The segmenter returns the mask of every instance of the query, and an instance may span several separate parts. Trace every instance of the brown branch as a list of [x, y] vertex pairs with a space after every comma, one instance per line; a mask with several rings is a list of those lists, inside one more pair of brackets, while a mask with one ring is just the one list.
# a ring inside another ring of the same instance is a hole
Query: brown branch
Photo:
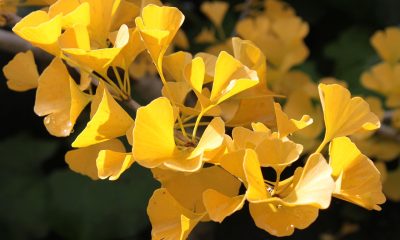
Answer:
[[35, 59], [45, 62], [50, 62], [52, 58], [52, 56], [46, 52], [38, 48], [34, 47], [28, 42], [11, 32], [6, 30], [0, 29], [0, 50], [1, 50], [8, 53], [15, 54], [16, 54], [20, 52], [25, 52], [31, 49], [35, 56]]
[[376, 134], [379, 136], [381, 136], [395, 141], [400, 143], [400, 136], [398, 131], [390, 126], [383, 124], [382, 124], [380, 128], [380, 129], [377, 130]]
[[5, 16], [6, 22], [6, 26], [12, 27], [16, 25], [21, 19], [22, 18], [17, 15], [13, 13], [3, 13], [1, 14], [4, 18]]
[[131, 98], [130, 98], [127, 100], [123, 101], [123, 102], [127, 108], [128, 108], [135, 112], [137, 111], [140, 106], [141, 108], [141, 105], [137, 102]]

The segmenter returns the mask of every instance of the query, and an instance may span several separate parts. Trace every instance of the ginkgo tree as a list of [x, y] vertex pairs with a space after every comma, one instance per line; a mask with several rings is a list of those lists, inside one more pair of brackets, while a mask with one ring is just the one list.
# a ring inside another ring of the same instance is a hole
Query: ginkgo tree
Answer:
[[[380, 128], [380, 120], [363, 98], [353, 96], [337, 79], [325, 79], [318, 85], [312, 83], [303, 73], [291, 69], [304, 61], [309, 53], [303, 41], [309, 30], [308, 25], [280, 0], [266, 0], [262, 8], [256, 7], [240, 20], [235, 28], [235, 37], [231, 38], [223, 30], [221, 24], [228, 7], [224, 2], [205, 3], [201, 8], [213, 24], [213, 29], [205, 29], [196, 40], [212, 42], [219, 37], [222, 43], [212, 45], [208, 51], [195, 54], [174, 50], [173, 45], [180, 45], [185, 37], [180, 28], [186, 18], [178, 8], [163, 5], [157, 1], [103, 0], [57, 0], [46, 9], [33, 11], [12, 27], [16, 35], [52, 55], [52, 62], [39, 74], [32, 51], [19, 53], [3, 69], [9, 88], [16, 91], [36, 90], [34, 113], [44, 118], [44, 124], [49, 133], [58, 137], [69, 137], [84, 108], [90, 104], [90, 119], [71, 145], [73, 149], [66, 153], [65, 159], [70, 169], [93, 179], [117, 180], [133, 163], [149, 169], [162, 186], [155, 191], [149, 201], [147, 212], [152, 225], [152, 239], [186, 239], [197, 223], [209, 221], [221, 222], [235, 212], [247, 205], [256, 226], [275, 236], [289, 236], [296, 230], [306, 228], [317, 219], [319, 211], [329, 208], [332, 198], [338, 198], [371, 210], [379, 210], [386, 199], [382, 191], [381, 174], [370, 159], [359, 150], [350, 137]], [[131, 88], [131, 67], [146, 58], [151, 60], [143, 64], [144, 71], [156, 73], [162, 85], [160, 96], [143, 107], [138, 104]], [[295, 163], [298, 167], [288, 176], [282, 173]], [[275, 177], [264, 176], [263, 171], [268, 168], [273, 169]], [[319, 105], [311, 104], [319, 97]], [[22, 65], [27, 71], [19, 71]], [[324, 130], [324, 138], [318, 137]]]

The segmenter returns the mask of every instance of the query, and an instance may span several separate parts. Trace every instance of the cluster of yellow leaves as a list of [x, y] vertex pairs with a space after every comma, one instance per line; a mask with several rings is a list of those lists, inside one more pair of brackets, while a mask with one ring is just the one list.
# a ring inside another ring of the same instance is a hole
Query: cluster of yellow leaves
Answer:
[[[380, 94], [385, 98], [384, 104], [377, 98], [370, 98], [371, 104], [375, 108], [374, 112], [379, 113], [381, 121], [384, 117], [383, 110], [383, 106], [388, 109], [388, 113], [386, 117], [390, 122], [392, 128], [396, 131], [394, 134], [398, 134], [398, 129], [400, 129], [400, 49], [400, 28], [396, 27], [389, 27], [384, 30], [378, 31], [371, 37], [371, 43], [378, 54], [382, 61], [376, 64], [362, 74], [361, 81], [364, 87]], [[363, 135], [355, 141], [359, 147], [370, 156], [379, 161], [377, 164], [385, 173], [384, 190], [390, 200], [396, 201], [400, 201], [400, 190], [397, 186], [400, 179], [399, 175], [400, 171], [400, 167], [394, 170], [386, 170], [385, 162], [389, 161], [396, 160], [400, 154], [400, 144], [397, 139], [387, 138], [380, 136]]]
[[[220, 51], [216, 54], [208, 53], [169, 52], [169, 48], [180, 35], [179, 31], [185, 17], [177, 8], [141, 1], [117, 0], [58, 0], [45, 11], [41, 10], [33, 12], [21, 20], [13, 29], [16, 34], [54, 56], [53, 62], [39, 75], [32, 52], [20, 53], [3, 69], [11, 89], [22, 91], [36, 88], [35, 113], [44, 117], [45, 126], [54, 136], [68, 136], [83, 109], [90, 103], [90, 119], [71, 145], [75, 148], [66, 154], [66, 162], [72, 170], [95, 179], [117, 180], [134, 162], [150, 170], [161, 185], [150, 199], [147, 211], [153, 228], [152, 239], [186, 239], [197, 223], [205, 221], [221, 221], [243, 207], [247, 200], [255, 225], [275, 236], [289, 236], [297, 229], [305, 229], [317, 218], [319, 210], [328, 208], [333, 196], [369, 209], [379, 210], [386, 197], [381, 192], [381, 178], [378, 170], [368, 157], [362, 154], [348, 136], [377, 129], [380, 125], [379, 118], [371, 111], [367, 102], [359, 97], [351, 97], [350, 92], [335, 80], [327, 79], [317, 86], [302, 73], [289, 71], [291, 67], [302, 62], [308, 53], [303, 41], [309, 27], [280, 1], [270, 0], [265, 1], [265, 11], [238, 22], [237, 33], [247, 40], [236, 37], [230, 39], [232, 47], [231, 51]], [[131, 100], [129, 69], [139, 54], [147, 54], [163, 83], [162, 96], [137, 109], [135, 118], [118, 103]], [[229, 5], [223, 2], [204, 3], [202, 9], [223, 36], [222, 21]], [[289, 97], [284, 108], [274, 99], [278, 95], [267, 88], [268, 84]], [[270, 75], [280, 75], [280, 79], [294, 78], [289, 84], [283, 81], [267, 83], [267, 67]], [[70, 71], [78, 71], [81, 75], [79, 85], [71, 76]], [[329, 161], [325, 160], [322, 150], [329, 144]], [[262, 175], [267, 168], [273, 169], [276, 177]], [[321, 143], [316, 139], [325, 126], [325, 135]], [[311, 100], [320, 98], [322, 108], [313, 105]], [[122, 141], [124, 137], [130, 145], [128, 152]], [[292, 173], [288, 178], [282, 174], [285, 170]], [[247, 30], [256, 28], [258, 36]], [[307, 138], [315, 142], [306, 146]], [[94, 94], [91, 81], [97, 86]], [[23, 72], [17, 70], [22, 66], [27, 70]], [[295, 163], [298, 168], [289, 168]]]

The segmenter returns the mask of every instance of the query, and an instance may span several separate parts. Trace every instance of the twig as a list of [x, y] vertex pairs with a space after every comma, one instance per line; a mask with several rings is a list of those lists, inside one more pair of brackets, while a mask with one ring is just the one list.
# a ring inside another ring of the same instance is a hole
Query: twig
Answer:
[[133, 111], [136, 112], [141, 105], [137, 102], [131, 98], [130, 98], [127, 100], [123, 101], [123, 102], [125, 105], [127, 107]]

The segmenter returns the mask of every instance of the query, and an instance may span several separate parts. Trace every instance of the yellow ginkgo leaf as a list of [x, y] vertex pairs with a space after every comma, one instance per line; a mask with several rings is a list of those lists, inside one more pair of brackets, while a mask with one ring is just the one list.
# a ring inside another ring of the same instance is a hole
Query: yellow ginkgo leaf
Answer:
[[96, 164], [98, 172], [98, 178], [103, 179], [109, 178], [109, 180], [117, 180], [123, 172], [129, 168], [133, 164], [134, 160], [132, 157], [132, 154], [122, 152], [118, 152], [110, 150], [101, 150], [98, 155], [96, 160]]
[[318, 106], [314, 106], [312, 97], [304, 91], [294, 91], [287, 97], [287, 101], [284, 107], [284, 111], [289, 117], [294, 119], [298, 119], [302, 117], [305, 112], [313, 119], [313, 123], [307, 127], [296, 132], [291, 136], [291, 139], [296, 142], [302, 144], [304, 148], [304, 152], [309, 152], [315, 150], [320, 142], [319, 137], [322, 131], [324, 126], [323, 119], [323, 114], [322, 109]]
[[275, 236], [281, 237], [288, 236], [292, 235], [295, 229], [305, 229], [318, 218], [318, 208], [311, 206], [307, 205], [303, 206], [287, 206], [283, 205], [278, 202], [273, 202], [271, 203], [250, 203], [249, 207], [251, 215], [257, 227], [262, 229]]
[[375, 91], [387, 96], [393, 93], [399, 93], [400, 81], [400, 64], [390, 64], [386, 62], [383, 62], [373, 66], [369, 71], [363, 73], [361, 77], [361, 82], [365, 88]]
[[151, 103], [138, 109], [136, 117], [135, 126], [133, 130], [133, 157], [139, 164], [149, 168], [155, 167], [161, 164], [164, 160], [172, 158], [174, 155], [176, 147], [174, 137], [174, 126], [176, 118], [173, 107], [167, 98], [162, 97], [152, 101]]
[[[4, 75], [7, 79], [7, 85], [11, 90], [18, 91], [26, 91], [31, 89], [35, 89], [38, 85], [39, 74], [35, 63], [34, 58], [32, 51], [28, 51], [26, 52], [22, 52], [17, 54], [7, 65], [3, 67], [3, 71]], [[23, 69], [23, 71], [20, 70]]]
[[[119, 47], [123, 46], [119, 54], [114, 61], [112, 65], [114, 66], [118, 66], [124, 69], [130, 66], [131, 64], [141, 52], [145, 50], [145, 47], [140, 37], [140, 34], [137, 28], [133, 28], [128, 30], [128, 35], [125, 31], [122, 36], [120, 31], [112, 33], [110, 37], [111, 42], [117, 47], [118, 45]], [[129, 39], [125, 45], [124, 43], [126, 35]]]
[[93, 49], [100, 49], [108, 47], [107, 42], [108, 36], [110, 31], [114, 31], [111, 28], [112, 20], [118, 9], [121, 2], [121, 0], [84, 0], [89, 3], [90, 7], [90, 23], [88, 26], [88, 28]]
[[116, 139], [113, 139], [108, 141], [93, 145], [88, 147], [72, 150], [67, 152], [65, 156], [65, 160], [68, 165], [70, 169], [81, 174], [89, 176], [93, 180], [99, 179], [99, 177], [104, 176], [104, 169], [100, 171], [103, 171], [100, 176], [96, 163], [96, 161], [99, 157], [99, 153], [104, 150], [119, 152], [124, 152], [125, 150], [124, 146], [123, 146], [122, 142]]
[[50, 134], [57, 136], [69, 136], [78, 117], [84, 108], [90, 101], [90, 97], [81, 91], [76, 83], [70, 76], [66, 67], [60, 58], [55, 58], [42, 74], [39, 79], [34, 109], [35, 113], [40, 116], [44, 116], [47, 115], [44, 120], [45, 125]]
[[258, 144], [255, 150], [257, 153], [259, 160], [261, 166], [266, 167], [272, 167], [276, 172], [279, 176], [285, 168], [294, 162], [298, 159], [303, 149], [303, 146], [295, 143], [289, 140], [284, 141], [284, 140], [276, 138], [267, 138]]
[[369, 105], [366, 101], [359, 97], [355, 97], [351, 98], [350, 92], [342, 86], [335, 84], [330, 85], [318, 84], [319, 92], [324, 114], [324, 119], [326, 130], [324, 140], [324, 144], [336, 137], [346, 136], [351, 135], [362, 129], [367, 130], [374, 130], [380, 127], [380, 123], [379, 119], [375, 114], [371, 112]]
[[325, 209], [329, 207], [331, 199], [332, 194], [335, 188], [335, 183], [331, 176], [332, 170], [322, 155], [317, 153], [309, 156], [309, 157], [298, 181], [295, 185], [293, 191], [283, 198], [284, 204], [291, 206], [302, 205], [313, 206], [321, 209]]
[[209, 215], [212, 220], [218, 222], [222, 222], [224, 219], [242, 208], [245, 202], [245, 198], [244, 195], [241, 195], [233, 197], [229, 197], [222, 194], [217, 191], [212, 189], [209, 189], [203, 192], [203, 199], [204, 205]]
[[[121, 25], [126, 24], [130, 27], [131, 27], [135, 26], [134, 19], [140, 14], [141, 8], [140, 4], [136, 1], [126, 0], [120, 0], [119, 4], [114, 12], [111, 25], [110, 26], [110, 31], [112, 31], [119, 28]], [[144, 1], [139, 1], [142, 2]]]
[[216, 64], [217, 60], [217, 56], [208, 53], [204, 53], [200, 52], [195, 55], [195, 57], [201, 57], [203, 60], [205, 64], [205, 76], [204, 83], [208, 83], [213, 81], [214, 80]]
[[96, 96], [98, 96], [94, 98], [99, 99], [101, 95], [101, 101], [99, 102], [96, 100], [91, 104], [98, 104], [97, 108], [92, 106], [92, 110], [96, 110], [94, 114], [92, 113], [92, 117], [85, 128], [78, 136], [72, 144], [73, 147], [84, 147], [109, 140], [118, 137], [122, 136], [126, 134], [127, 129], [129, 129], [133, 123], [133, 119], [129, 115], [115, 100], [108, 91], [108, 90], [103, 87], [99, 87], [96, 92]]
[[186, 81], [184, 77], [184, 70], [189, 63], [190, 65], [190, 63], [192, 59], [192, 55], [191, 54], [187, 52], [179, 51], [180, 52], [176, 52], [164, 57], [163, 62], [163, 67], [166, 73], [167, 77], [168, 77], [173, 81], [180, 82], [184, 82]]
[[190, 211], [186, 209], [178, 202], [171, 195], [165, 188], [156, 189], [149, 201], [147, 212], [152, 226], [152, 230], [151, 234], [153, 239], [178, 240], [186, 240], [189, 234], [196, 224], [200, 221], [204, 214], [197, 214]]
[[90, 49], [90, 43], [89, 34], [86, 26], [80, 25], [75, 25], [73, 28], [69, 28], [65, 30], [59, 39], [59, 44], [61, 48], [67, 49], [72, 48], [81, 49], [87, 51], [91, 50]]
[[228, 197], [233, 197], [238, 195], [240, 185], [240, 181], [223, 169], [217, 166], [207, 168], [203, 168], [197, 172], [189, 174], [181, 172], [173, 171], [169, 170], [153, 169], [153, 174], [156, 179], [161, 182], [162, 187], [167, 189], [170, 194], [185, 208], [195, 213], [201, 214], [207, 212], [203, 203], [203, 194], [207, 189], [212, 189]]
[[215, 1], [213, 2], [203, 2], [200, 9], [211, 21], [216, 27], [221, 27], [222, 23], [222, 22], [229, 7], [229, 3], [222, 1]]
[[266, 73], [267, 69], [266, 62], [266, 57], [258, 47], [248, 40], [243, 40], [235, 36], [232, 40], [233, 49], [235, 58], [251, 69], [256, 70], [259, 78], [259, 84], [262, 88], [266, 89]]
[[270, 132], [256, 131], [252, 131], [249, 129], [242, 127], [236, 127], [232, 130], [232, 134], [234, 146], [237, 150], [245, 149], [249, 148], [254, 149], [265, 139], [270, 137], [271, 136]]
[[226, 125], [231, 127], [242, 126], [247, 126], [254, 122], [261, 122], [269, 126], [275, 126], [276, 122], [274, 104], [274, 100], [272, 96], [261, 97], [238, 99], [231, 99], [220, 104], [222, 112], [222, 117], [225, 121]]
[[254, 86], [259, 83], [259, 80], [256, 71], [251, 70], [226, 52], [222, 51], [218, 57], [216, 64], [215, 71], [215, 75], [211, 92], [210, 101], [216, 104], [218, 104], [233, 96], [250, 88]]
[[205, 64], [202, 58], [200, 57], [196, 57], [185, 67], [184, 74], [185, 78], [193, 89], [196, 94], [197, 95], [201, 94], [203, 87], [205, 72]]
[[246, 199], [250, 202], [259, 202], [265, 200], [271, 196], [267, 190], [261, 170], [261, 167], [257, 155], [255, 151], [251, 149], [247, 149], [244, 157], [243, 166], [244, 172], [246, 177], [247, 187], [246, 194]]
[[[161, 91], [163, 96], [166, 97], [168, 96], [170, 101], [181, 108], [181, 112], [187, 109], [184, 105], [186, 98], [188, 94], [191, 90], [191, 87], [185, 82], [168, 82], [167, 81], [166, 86], [163, 87]], [[169, 92], [166, 92], [168, 88]], [[170, 95], [167, 94], [170, 93]]]
[[211, 121], [204, 131], [199, 141], [191, 154], [193, 156], [201, 155], [200, 154], [200, 152], [203, 152], [212, 150], [217, 148], [224, 142], [225, 127], [224, 123], [222, 119], [218, 117], [217, 117], [212, 120]]
[[160, 67], [162, 59], [168, 47], [171, 43], [174, 37], [182, 24], [184, 20], [184, 16], [177, 8], [173, 7], [158, 6], [151, 4], [149, 4], [142, 9], [141, 17], [137, 17], [135, 20], [137, 26], [139, 30], [145, 45], [151, 56], [155, 64]]
[[44, 11], [35, 11], [31, 13], [25, 17], [14, 26], [13, 31], [22, 38], [26, 40], [36, 46], [56, 56], [58, 56], [60, 52], [60, 49], [58, 45], [58, 39], [61, 34], [61, 24], [62, 18], [60, 14], [52, 18]]
[[242, 181], [246, 181], [246, 178], [243, 166], [244, 157], [246, 152], [245, 149], [241, 149], [243, 150], [240, 150], [228, 153], [222, 156], [219, 162], [220, 166], [228, 172]]
[[90, 5], [86, 2], [81, 3], [79, 0], [59, 0], [55, 3], [49, 7], [48, 15], [52, 18], [58, 15], [58, 14], [62, 14], [62, 28], [72, 28], [75, 24], [79, 24], [85, 26], [87, 26], [90, 22]]
[[271, 134], [271, 129], [270, 129], [262, 123], [260, 122], [255, 122], [251, 124], [251, 126], [254, 132], [263, 132], [269, 134]]
[[382, 59], [385, 61], [393, 64], [400, 60], [400, 47], [398, 43], [400, 40], [400, 29], [396, 27], [388, 27], [383, 31], [379, 31], [374, 34], [371, 38], [371, 43]]
[[129, 30], [126, 25], [122, 25], [115, 40], [115, 44], [113, 48], [107, 48], [91, 50], [88, 50], [76, 48], [63, 48], [62, 51], [70, 58], [76, 61], [79, 65], [85, 66], [91, 70], [96, 71], [102, 74], [106, 75], [107, 70], [110, 65], [118, 55], [124, 46], [126, 46], [129, 40]]
[[291, 134], [308, 126], [313, 123], [313, 119], [309, 116], [304, 114], [300, 120], [289, 119], [289, 118], [285, 112], [283, 112], [281, 107], [279, 103], [274, 103], [276, 118], [277, 127], [280, 139], [286, 137]]
[[340, 137], [334, 139], [331, 143], [329, 150], [330, 158], [330, 165], [332, 168], [332, 175], [336, 182], [336, 190], [335, 188], [334, 196], [353, 203], [368, 209], [380, 210], [381, 209], [379, 205], [384, 203], [386, 199], [382, 192], [382, 186], [380, 173], [371, 160], [360, 152], [355, 145], [348, 137]]

